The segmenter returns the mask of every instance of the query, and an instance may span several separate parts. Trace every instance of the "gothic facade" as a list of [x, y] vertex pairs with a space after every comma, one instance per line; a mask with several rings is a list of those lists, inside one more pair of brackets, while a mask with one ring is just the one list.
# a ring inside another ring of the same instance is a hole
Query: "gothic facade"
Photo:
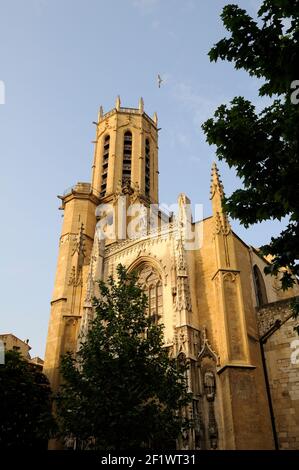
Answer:
[[[233, 232], [222, 206], [224, 192], [216, 165], [212, 166], [211, 185], [212, 216], [200, 221], [193, 221], [189, 209], [190, 200], [183, 194], [179, 194], [177, 214], [167, 214], [158, 207], [158, 126], [156, 113], [151, 119], [145, 112], [142, 98], [138, 108], [124, 108], [117, 97], [115, 108], [104, 114], [101, 108], [98, 116], [91, 183], [78, 183], [60, 197], [64, 216], [59, 248], [57, 271], [52, 301], [44, 369], [54, 389], [58, 388], [60, 380], [59, 371], [60, 356], [67, 351], [75, 351], [86, 334], [93, 316], [92, 299], [97, 293], [97, 281], [116, 274], [116, 267], [120, 262], [130, 270], [136, 270], [149, 299], [148, 312], [165, 325], [165, 343], [171, 354], [188, 364], [188, 385], [193, 397], [192, 403], [186, 412], [193, 420], [194, 425], [191, 431], [183, 435], [179, 445], [183, 449], [273, 449], [275, 439], [261, 349], [256, 310], [260, 306], [298, 294], [298, 286], [285, 294], [277, 288], [278, 279], [264, 277], [263, 270], [268, 261], [262, 258], [257, 251], [246, 244]], [[144, 216], [135, 227], [138, 236], [128, 236], [128, 227], [133, 218], [130, 208], [137, 204], [144, 208]], [[193, 237], [192, 245], [186, 236], [188, 225]], [[149, 223], [154, 215], [156, 224]], [[105, 224], [100, 222], [105, 214]]]

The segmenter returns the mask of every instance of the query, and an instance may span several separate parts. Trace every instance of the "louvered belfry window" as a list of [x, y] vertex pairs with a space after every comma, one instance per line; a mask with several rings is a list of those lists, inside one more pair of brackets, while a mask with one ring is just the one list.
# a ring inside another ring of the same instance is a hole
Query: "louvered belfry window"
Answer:
[[111, 135], [106, 135], [104, 139], [103, 153], [102, 170], [101, 177], [102, 177], [100, 197], [105, 197], [107, 186], [108, 166], [109, 160], [110, 136]]
[[128, 130], [124, 135], [124, 140], [123, 159], [122, 180], [123, 184], [127, 183], [131, 184], [131, 171], [132, 149], [132, 133]]
[[145, 194], [148, 198], [150, 194], [150, 144], [149, 139], [146, 139], [145, 144]]
[[163, 294], [162, 281], [161, 277], [156, 269], [151, 265], [146, 263], [141, 265], [138, 273], [138, 277], [139, 283], [148, 297], [148, 304], [147, 313], [151, 318], [154, 323], [158, 323], [158, 321], [162, 318], [163, 312]]

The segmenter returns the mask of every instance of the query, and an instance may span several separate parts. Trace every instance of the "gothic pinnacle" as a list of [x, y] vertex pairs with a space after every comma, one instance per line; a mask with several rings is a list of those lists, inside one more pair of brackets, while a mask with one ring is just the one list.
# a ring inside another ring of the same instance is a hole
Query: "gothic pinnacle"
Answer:
[[230, 230], [230, 224], [226, 213], [223, 207], [224, 190], [222, 182], [220, 178], [219, 171], [215, 162], [213, 162], [211, 174], [211, 187], [210, 194], [211, 194], [210, 198], [212, 201], [213, 214], [215, 218], [216, 224], [216, 232], [219, 233], [220, 231], [226, 235]]
[[139, 102], [139, 110], [142, 114], [144, 111], [144, 101], [142, 97], [140, 97]]
[[100, 106], [98, 114], [98, 121], [99, 123], [102, 118], [103, 116], [103, 108], [104, 107]]
[[121, 102], [119, 94], [116, 99], [115, 106], [116, 110], [119, 111], [121, 106]]
[[224, 190], [222, 182], [220, 178], [219, 171], [217, 167], [216, 162], [213, 162], [211, 172], [211, 182], [210, 193], [211, 195], [210, 199], [212, 199], [213, 198], [216, 191], [220, 194], [221, 200], [224, 196]]

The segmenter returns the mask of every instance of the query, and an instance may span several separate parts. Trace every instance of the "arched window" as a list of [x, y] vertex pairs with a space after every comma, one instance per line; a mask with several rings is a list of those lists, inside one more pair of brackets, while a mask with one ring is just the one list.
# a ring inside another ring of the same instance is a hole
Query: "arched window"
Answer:
[[150, 144], [149, 139], [146, 139], [145, 144], [145, 194], [148, 198], [150, 194]]
[[108, 165], [109, 157], [110, 139], [110, 135], [106, 135], [104, 139], [103, 152], [102, 168], [101, 179], [101, 188], [100, 197], [104, 197], [106, 193], [107, 185]]
[[161, 277], [158, 272], [155, 268], [148, 264], [143, 264], [138, 271], [138, 275], [139, 283], [142, 287], [147, 295], [148, 299], [148, 314], [153, 320], [156, 324], [162, 316], [163, 312], [163, 301], [162, 282]]
[[132, 133], [128, 130], [124, 135], [124, 142], [123, 157], [123, 161], [122, 180], [123, 184], [132, 182], [131, 181], [131, 170], [132, 148]]
[[255, 285], [256, 289], [256, 293], [258, 306], [261, 306], [268, 303], [266, 289], [264, 280], [260, 270], [257, 265], [254, 265], [253, 269]]

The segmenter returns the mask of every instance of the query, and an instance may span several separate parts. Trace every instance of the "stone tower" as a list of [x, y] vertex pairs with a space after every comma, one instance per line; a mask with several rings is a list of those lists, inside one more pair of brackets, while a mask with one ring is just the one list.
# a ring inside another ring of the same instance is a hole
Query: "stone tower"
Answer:
[[94, 193], [105, 202], [110, 202], [115, 194], [123, 185], [128, 184], [138, 191], [141, 199], [146, 203], [158, 203], [158, 145], [157, 114], [151, 119], [144, 111], [143, 99], [139, 98], [139, 108], [123, 108], [118, 97], [113, 110], [103, 115], [102, 107], [99, 113], [96, 133], [95, 148], [91, 185]]
[[143, 99], [140, 98], [138, 108], [121, 108], [120, 98], [117, 97], [114, 109], [104, 114], [101, 106], [96, 124], [96, 133], [94, 157], [92, 168], [91, 183], [78, 183], [66, 191], [63, 196], [58, 196], [62, 202], [61, 209], [65, 212], [60, 240], [55, 284], [51, 304], [51, 313], [46, 348], [44, 369], [54, 390], [59, 386], [59, 368], [60, 356], [68, 350], [75, 350], [86, 294], [87, 280], [96, 226], [96, 209], [99, 204], [115, 204], [118, 195], [123, 190], [146, 206], [158, 202], [158, 136], [156, 112], [151, 119], [144, 111]]

